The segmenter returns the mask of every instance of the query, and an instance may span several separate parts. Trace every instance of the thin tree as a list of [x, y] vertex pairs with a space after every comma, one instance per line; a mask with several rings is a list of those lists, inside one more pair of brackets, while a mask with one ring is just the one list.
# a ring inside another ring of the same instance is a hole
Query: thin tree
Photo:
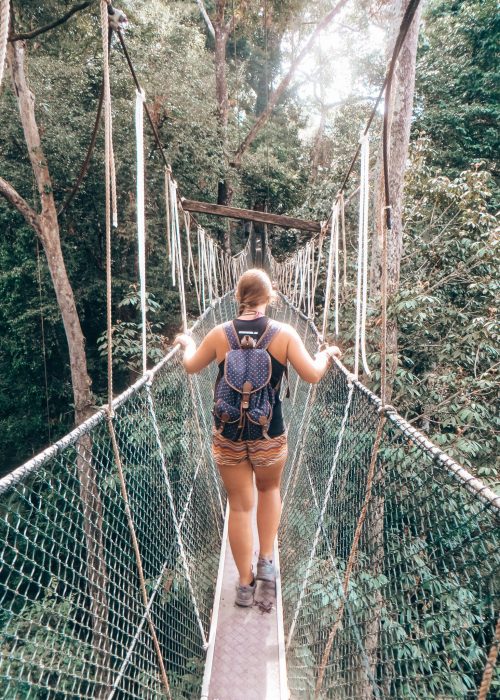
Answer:
[[[388, 305], [399, 290], [401, 260], [403, 244], [403, 226], [402, 217], [404, 201], [404, 179], [408, 159], [409, 145], [414, 96], [417, 48], [422, 3], [420, 3], [401, 49], [393, 80], [390, 104], [385, 106], [388, 116], [389, 181], [391, 197], [391, 211], [392, 227], [387, 232], [388, 271]], [[385, 226], [385, 203], [382, 153], [380, 149], [376, 169], [375, 208], [375, 230], [372, 243], [372, 258], [370, 276], [371, 293], [374, 298], [380, 296], [381, 282], [381, 259], [383, 226]], [[397, 323], [392, 317], [388, 323], [387, 351], [389, 360], [388, 373], [388, 390], [387, 401], [390, 401], [392, 383], [397, 369]], [[388, 58], [392, 53], [394, 44], [401, 24], [401, 20], [411, 0], [393, 0], [391, 6], [392, 14], [391, 43], [389, 47]]]
[[[80, 423], [92, 414], [92, 401], [85, 349], [85, 342], [71, 285], [67, 273], [61, 246], [59, 226], [51, 176], [41, 141], [39, 128], [36, 120], [34, 95], [30, 90], [25, 70], [25, 42], [20, 40], [9, 41], [8, 52], [8, 63], [32, 170], [37, 186], [40, 210], [33, 208], [10, 183], [0, 177], [0, 193], [21, 214], [40, 240], [46, 257], [65, 331], [68, 347], [75, 412], [75, 423]], [[109, 653], [108, 622], [108, 608], [106, 594], [106, 570], [102, 532], [102, 507], [92, 460], [92, 448], [90, 436], [84, 435], [77, 443], [77, 464], [85, 534], [89, 592], [91, 598], [94, 646], [99, 656], [100, 675], [96, 696], [106, 695], [106, 670]]]
[[[417, 9], [400, 52], [392, 83], [390, 102], [385, 105], [388, 117], [389, 179], [391, 198], [391, 213], [392, 227], [386, 231], [387, 239], [387, 274], [388, 278], [387, 301], [389, 305], [399, 288], [403, 225], [404, 180], [408, 157], [411, 122], [413, 109], [417, 47], [421, 13], [421, 4]], [[365, 527], [368, 533], [370, 566], [371, 576], [376, 577], [383, 573], [384, 560], [385, 476], [383, 461], [380, 461], [374, 476], [373, 497], [370, 503]], [[386, 218], [382, 153], [380, 148], [376, 167], [375, 210], [375, 229], [373, 237], [370, 282], [372, 298], [380, 298], [382, 267], [381, 257], [383, 228], [386, 224]], [[376, 672], [379, 646], [380, 617], [384, 601], [378, 587], [373, 593], [370, 615], [364, 625], [364, 646], [373, 677], [379, 677]], [[387, 324], [387, 341], [388, 371], [386, 389], [386, 402], [389, 403], [397, 367], [397, 322], [391, 315]], [[391, 40], [388, 47], [387, 58], [391, 58], [404, 14], [411, 0], [393, 0], [390, 6], [391, 15], [390, 34]], [[356, 693], [361, 697], [372, 697], [371, 681], [360, 667], [356, 684]], [[393, 670], [390, 661], [383, 666], [383, 694], [388, 694]]]
[[[228, 39], [246, 15], [248, 0], [240, 0], [238, 7], [230, 18], [226, 18], [226, 0], [216, 0], [214, 13], [211, 17], [205, 7], [203, 0], [196, 0], [208, 29], [215, 42], [214, 55], [217, 113], [217, 117], [222, 150], [225, 160], [224, 167], [225, 175], [218, 184], [218, 204], [227, 204], [231, 202], [233, 193], [229, 178], [229, 167], [240, 167], [243, 157], [261, 130], [266, 124], [288, 88], [300, 64], [315, 44], [318, 35], [327, 27], [348, 1], [341, 0], [327, 13], [319, 21], [306, 42], [292, 62], [287, 72], [276, 87], [269, 95], [265, 109], [260, 113], [247, 134], [238, 146], [227, 163], [228, 156], [227, 133], [229, 106], [226, 54]], [[229, 237], [227, 233], [224, 240], [225, 250], [230, 250]]]
[[[217, 200], [218, 204], [226, 205], [231, 203], [233, 192], [228, 169], [227, 156], [227, 135], [229, 108], [229, 95], [228, 91], [226, 54], [228, 40], [244, 17], [247, 4], [247, 0], [241, 0], [237, 9], [228, 20], [226, 12], [226, 0], [215, 0], [215, 11], [211, 17], [205, 7], [203, 0], [196, 0], [209, 31], [214, 41], [214, 58], [217, 124], [219, 133], [219, 141], [223, 159], [223, 175], [219, 178]], [[223, 240], [225, 250], [230, 253], [230, 242], [229, 231], [225, 228]]]

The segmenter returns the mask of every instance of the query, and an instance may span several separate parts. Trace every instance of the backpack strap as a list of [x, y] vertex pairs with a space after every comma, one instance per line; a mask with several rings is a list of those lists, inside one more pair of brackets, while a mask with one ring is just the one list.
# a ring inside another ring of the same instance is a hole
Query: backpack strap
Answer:
[[241, 347], [238, 336], [236, 330], [232, 321], [230, 321], [223, 324], [223, 328], [231, 350], [241, 349]]
[[261, 337], [257, 343], [256, 347], [260, 349], [267, 350], [268, 347], [275, 335], [281, 330], [280, 326], [273, 322], [274, 321], [269, 321], [265, 330]]

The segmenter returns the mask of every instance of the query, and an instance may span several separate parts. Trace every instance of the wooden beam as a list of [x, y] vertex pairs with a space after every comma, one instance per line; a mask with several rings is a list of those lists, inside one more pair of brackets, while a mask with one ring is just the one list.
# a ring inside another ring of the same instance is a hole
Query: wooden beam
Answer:
[[292, 228], [317, 232], [321, 232], [321, 223], [314, 221], [308, 221], [297, 218], [270, 213], [225, 206], [191, 200], [181, 198], [182, 207], [187, 211], [231, 218], [270, 224], [284, 228]]

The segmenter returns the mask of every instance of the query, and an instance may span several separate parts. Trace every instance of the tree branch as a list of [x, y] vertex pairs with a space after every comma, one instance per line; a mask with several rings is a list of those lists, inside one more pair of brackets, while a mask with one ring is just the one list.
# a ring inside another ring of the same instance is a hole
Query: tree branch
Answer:
[[279, 100], [290, 83], [293, 76], [297, 68], [305, 56], [309, 51], [320, 32], [327, 26], [346, 4], [347, 0], [339, 0], [336, 6], [322, 18], [315, 28], [309, 39], [291, 65], [288, 72], [276, 89], [270, 96], [266, 110], [261, 114], [235, 152], [233, 159], [233, 165], [238, 166], [244, 154], [256, 137], [258, 133], [268, 120]]
[[205, 8], [203, 0], [196, 0], [197, 4], [204, 19], [207, 25], [209, 32], [215, 40], [215, 31], [211, 20]]
[[9, 41], [14, 42], [14, 41], [32, 39], [39, 35], [48, 31], [66, 22], [76, 13], [85, 9], [92, 4], [93, 4], [94, 0], [87, 0], [85, 1], [73, 6], [66, 13], [56, 20], [53, 21], [48, 24], [31, 31], [14, 34], [9, 37]]
[[8, 48], [8, 63], [11, 74], [13, 87], [17, 100], [22, 125], [30, 161], [40, 197], [42, 218], [49, 217], [57, 221], [57, 216], [53, 193], [53, 187], [47, 162], [45, 158], [35, 114], [35, 96], [31, 93], [25, 72], [25, 44], [21, 42], [12, 42]]
[[26, 201], [7, 181], [0, 177], [0, 194], [15, 208], [19, 211], [29, 225], [34, 228], [39, 236], [41, 235], [40, 221], [38, 215]]

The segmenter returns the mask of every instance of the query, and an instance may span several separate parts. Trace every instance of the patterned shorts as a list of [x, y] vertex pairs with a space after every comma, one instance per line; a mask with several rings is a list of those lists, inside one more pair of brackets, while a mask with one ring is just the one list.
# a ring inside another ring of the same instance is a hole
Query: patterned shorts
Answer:
[[273, 467], [285, 461], [288, 453], [286, 433], [275, 438], [244, 441], [232, 441], [222, 436], [218, 432], [213, 432], [212, 451], [215, 461], [218, 466], [236, 467], [245, 461], [249, 461], [253, 467]]

